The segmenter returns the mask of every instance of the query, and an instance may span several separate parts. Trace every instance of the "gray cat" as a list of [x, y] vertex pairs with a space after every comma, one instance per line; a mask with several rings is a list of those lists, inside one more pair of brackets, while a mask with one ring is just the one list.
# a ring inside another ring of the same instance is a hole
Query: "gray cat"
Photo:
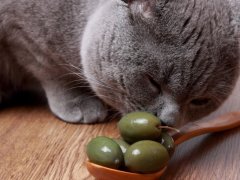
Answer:
[[37, 92], [45, 94], [50, 108], [54, 114], [64, 121], [75, 123], [92, 123], [105, 121], [110, 106], [124, 114], [131, 111], [148, 111], [157, 115], [168, 125], [179, 125], [202, 117], [217, 109], [232, 92], [239, 74], [240, 46], [240, 0], [234, 0], [2, 0], [0, 6], [0, 102], [7, 101], [15, 92], [25, 90]]

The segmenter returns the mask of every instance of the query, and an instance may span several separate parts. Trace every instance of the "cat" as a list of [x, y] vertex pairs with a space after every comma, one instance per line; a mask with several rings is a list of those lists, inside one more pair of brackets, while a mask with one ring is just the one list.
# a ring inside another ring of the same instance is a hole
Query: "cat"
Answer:
[[94, 123], [106, 121], [110, 108], [114, 108], [122, 114], [134, 111], [148, 111], [158, 116], [166, 125], [177, 126], [204, 117], [219, 108], [223, 102], [227, 99], [235, 87], [239, 72], [240, 48], [240, 2], [235, 0], [100, 0], [3, 0], [0, 5], [0, 102], [4, 103], [16, 92], [23, 90], [33, 91], [46, 96], [51, 111], [59, 118], [69, 123]]

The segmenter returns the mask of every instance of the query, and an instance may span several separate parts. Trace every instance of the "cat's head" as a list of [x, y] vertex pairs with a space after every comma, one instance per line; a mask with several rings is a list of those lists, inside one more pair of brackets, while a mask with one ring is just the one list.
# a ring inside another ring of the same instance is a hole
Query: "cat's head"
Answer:
[[177, 125], [185, 123], [190, 120], [195, 120], [208, 114], [220, 106], [225, 99], [229, 96], [235, 84], [238, 73], [239, 45], [233, 28], [231, 24], [231, 14], [227, 4], [223, 0], [211, 1], [157, 0], [110, 0], [101, 5], [98, 9], [90, 18], [86, 29], [83, 36], [81, 54], [84, 73], [92, 88], [99, 97], [122, 113], [139, 110], [152, 112], [160, 117], [166, 124], [173, 125]]

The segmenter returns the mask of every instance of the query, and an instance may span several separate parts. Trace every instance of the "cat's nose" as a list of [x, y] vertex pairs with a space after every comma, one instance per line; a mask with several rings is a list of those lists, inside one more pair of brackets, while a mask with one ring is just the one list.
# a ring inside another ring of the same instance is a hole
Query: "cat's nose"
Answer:
[[161, 121], [163, 125], [171, 126], [175, 126], [177, 123], [177, 121], [175, 117], [177, 116], [173, 115], [170, 115], [172, 116], [168, 116], [166, 117], [160, 116]]
[[164, 125], [171, 126], [175, 126], [177, 124], [177, 120], [179, 116], [179, 112], [177, 108], [169, 108], [167, 109], [162, 109], [161, 112], [157, 113], [157, 115], [161, 120], [161, 121]]

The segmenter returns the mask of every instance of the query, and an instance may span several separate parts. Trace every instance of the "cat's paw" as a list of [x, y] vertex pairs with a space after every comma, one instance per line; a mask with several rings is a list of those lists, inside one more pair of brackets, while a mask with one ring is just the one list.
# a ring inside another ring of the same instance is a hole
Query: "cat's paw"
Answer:
[[81, 123], [88, 124], [93, 123], [102, 122], [106, 119], [108, 110], [107, 109], [106, 105], [99, 99], [95, 97], [90, 97], [86, 96], [88, 97], [79, 97], [72, 99], [68, 99], [63, 102], [58, 101], [56, 102], [49, 102], [50, 108], [55, 115], [64, 121], [72, 123]]

